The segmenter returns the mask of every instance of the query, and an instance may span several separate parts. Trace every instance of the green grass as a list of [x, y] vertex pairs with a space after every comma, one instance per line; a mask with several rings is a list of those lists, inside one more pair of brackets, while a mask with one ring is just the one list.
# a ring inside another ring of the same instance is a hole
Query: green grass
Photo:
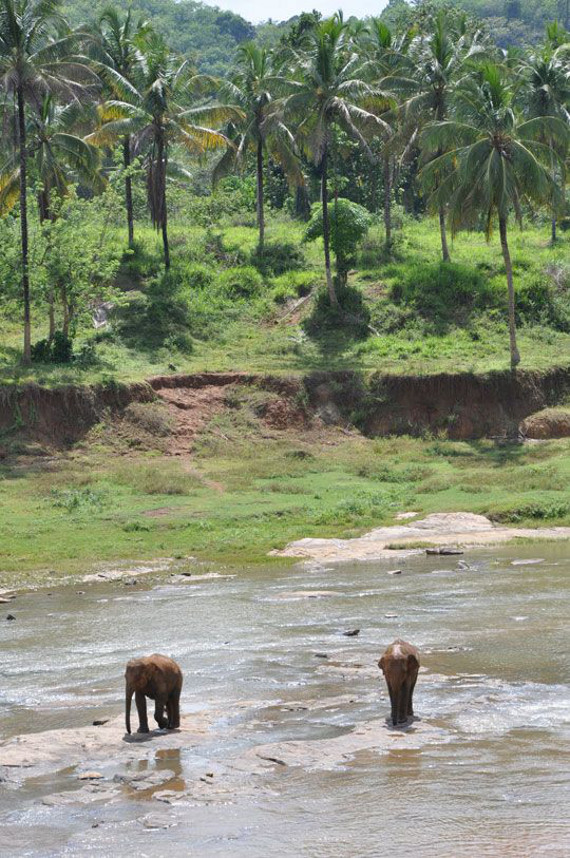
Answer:
[[[341, 332], [325, 340], [313, 341], [304, 334], [297, 317], [288, 316], [288, 307], [273, 301], [270, 282], [266, 279], [261, 296], [250, 303], [230, 304], [217, 315], [204, 338], [196, 330], [191, 349], [179, 350], [170, 345], [152, 349], [117, 336], [103, 337], [97, 345], [97, 364], [91, 367], [38, 365], [26, 370], [20, 366], [20, 327], [15, 320], [0, 319], [0, 383], [34, 381], [50, 386], [67, 383], [126, 382], [172, 372], [171, 365], [181, 372], [212, 370], [241, 370], [300, 373], [316, 369], [356, 369], [397, 374], [422, 374], [463, 371], [486, 372], [509, 367], [506, 315], [500, 307], [491, 315], [476, 316], [464, 328], [453, 327], [438, 334], [416, 327], [356, 340]], [[380, 307], [391, 287], [407, 279], [419, 264], [439, 261], [439, 232], [431, 218], [419, 222], [407, 221], [398, 236], [394, 260], [382, 262], [381, 230], [374, 226], [366, 241], [351, 281], [363, 290], [374, 321], [376, 308]], [[551, 272], [568, 266], [570, 240], [565, 234], [554, 248], [548, 244], [548, 230], [543, 226], [510, 233], [516, 283], [522, 289]], [[570, 363], [570, 335], [544, 325], [521, 326], [519, 334], [522, 368], [539, 369]], [[451, 248], [453, 262], [476, 268], [488, 278], [499, 296], [506, 295], [500, 248], [494, 238], [489, 245], [479, 233], [458, 235]], [[137, 237], [145, 250], [142, 262], [132, 261], [119, 278], [123, 290], [145, 287], [140, 278], [148, 269], [160, 270], [160, 245], [154, 232], [146, 227], [137, 227]], [[205, 231], [174, 221], [172, 228], [172, 253], [174, 259], [195, 259], [205, 239]], [[252, 227], [227, 225], [219, 228], [227, 252], [247, 255], [255, 249], [256, 231]], [[268, 240], [300, 244], [304, 225], [273, 215], [268, 224]], [[303, 245], [307, 269], [322, 277], [321, 243]], [[34, 336], [45, 336], [39, 309], [34, 309]], [[94, 335], [86, 328], [80, 334], [79, 341]], [[275, 289], [283, 295], [282, 280]]]
[[242, 408], [220, 417], [213, 430], [202, 436], [190, 473], [181, 461], [153, 453], [122, 456], [99, 441], [60, 459], [54, 467], [14, 465], [0, 469], [0, 517], [3, 523], [0, 550], [0, 586], [15, 586], [42, 582], [51, 570], [50, 583], [68, 573], [87, 572], [93, 563], [193, 555], [209, 561], [238, 566], [267, 561], [268, 551], [305, 536], [351, 537], [379, 525], [393, 523], [397, 513], [411, 509], [423, 514], [445, 511], [474, 511], [506, 522], [536, 526], [552, 523], [570, 525], [570, 440], [523, 446], [498, 446], [488, 441], [468, 442], [390, 438], [378, 440], [333, 435], [325, 445], [319, 438], [267, 438], [252, 430]]

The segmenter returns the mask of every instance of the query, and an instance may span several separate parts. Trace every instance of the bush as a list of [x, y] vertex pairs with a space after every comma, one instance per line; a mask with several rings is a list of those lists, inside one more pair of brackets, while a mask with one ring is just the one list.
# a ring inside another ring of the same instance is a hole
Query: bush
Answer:
[[273, 298], [276, 303], [285, 303], [288, 299], [304, 297], [310, 294], [321, 278], [314, 272], [306, 271], [297, 271], [295, 272], [288, 272], [274, 279], [272, 292]]
[[494, 284], [480, 272], [470, 267], [454, 263], [420, 263], [413, 265], [402, 281], [391, 288], [391, 298], [397, 304], [410, 304], [423, 317], [437, 324], [465, 323], [472, 311], [505, 305], [505, 296], [499, 292]]
[[251, 264], [256, 267], [259, 272], [267, 276], [278, 276], [283, 274], [288, 271], [297, 270], [301, 269], [305, 263], [304, 256], [300, 247], [291, 243], [283, 242], [274, 242], [265, 244], [262, 254], [257, 247], [251, 254]]
[[262, 284], [262, 278], [258, 271], [252, 266], [238, 267], [230, 268], [220, 274], [220, 286], [223, 293], [232, 298], [244, 298], [248, 299], [256, 296], [260, 293]]
[[185, 281], [190, 288], [199, 289], [206, 289], [212, 285], [214, 278], [214, 274], [211, 268], [205, 265], [197, 263], [194, 263], [187, 267], [184, 273], [185, 275]]
[[326, 334], [333, 330], [343, 329], [353, 337], [362, 338], [368, 336], [370, 317], [370, 313], [364, 302], [362, 293], [354, 287], [337, 285], [338, 308], [331, 305], [326, 288], [321, 288], [317, 294], [312, 312], [303, 323], [303, 327], [306, 333], [314, 337]]
[[69, 364], [73, 358], [73, 341], [57, 330], [52, 340], [44, 339], [37, 342], [32, 346], [31, 353], [33, 363], [34, 362], [64, 364]]
[[518, 321], [525, 321], [529, 323], [542, 324], [564, 332], [570, 332], [570, 295], [564, 289], [557, 293], [548, 279], [544, 278], [534, 278], [528, 281], [523, 281], [516, 285], [516, 310]]

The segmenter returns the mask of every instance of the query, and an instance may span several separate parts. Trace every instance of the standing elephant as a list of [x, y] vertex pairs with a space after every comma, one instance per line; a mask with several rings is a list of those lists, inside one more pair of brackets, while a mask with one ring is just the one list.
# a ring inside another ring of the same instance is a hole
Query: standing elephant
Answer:
[[391, 718], [394, 726], [405, 723], [413, 717], [413, 711], [412, 698], [420, 664], [419, 659], [419, 653], [416, 647], [398, 638], [386, 649], [378, 663], [379, 668], [383, 671], [389, 691], [391, 703]]
[[[139, 733], [149, 733], [147, 714], [146, 696], [156, 702], [154, 716], [159, 728], [177, 729], [180, 725], [180, 717], [179, 700], [183, 682], [182, 672], [178, 664], [169, 657], [157, 653], [149, 656], [130, 660], [127, 664], [125, 673], [126, 687], [126, 732], [131, 734], [130, 716], [132, 696], [134, 692], [139, 721]], [[167, 717], [163, 716], [165, 708]]]

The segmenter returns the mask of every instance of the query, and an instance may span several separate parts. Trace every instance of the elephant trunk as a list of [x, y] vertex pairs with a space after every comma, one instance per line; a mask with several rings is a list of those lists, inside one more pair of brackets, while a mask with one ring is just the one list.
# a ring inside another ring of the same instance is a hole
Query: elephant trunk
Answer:
[[125, 708], [126, 714], [126, 730], [129, 735], [131, 733], [131, 729], [130, 718], [132, 697], [134, 692], [134, 690], [127, 681], [126, 688]]

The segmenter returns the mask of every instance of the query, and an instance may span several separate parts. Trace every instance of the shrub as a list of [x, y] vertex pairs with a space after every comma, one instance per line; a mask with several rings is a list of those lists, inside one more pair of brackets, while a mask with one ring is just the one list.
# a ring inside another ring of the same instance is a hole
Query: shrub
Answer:
[[321, 278], [315, 273], [308, 271], [296, 271], [292, 272], [288, 272], [274, 279], [273, 284], [273, 298], [276, 303], [285, 303], [289, 298], [302, 297], [308, 296]]
[[56, 331], [52, 340], [44, 339], [37, 342], [32, 346], [32, 361], [46, 363], [67, 364], [71, 362], [73, 358], [73, 343], [71, 339], [59, 331]]
[[185, 281], [189, 287], [196, 289], [206, 289], [212, 285], [214, 278], [214, 274], [211, 268], [205, 265], [197, 263], [194, 263], [187, 267], [185, 271]]
[[504, 305], [505, 299], [493, 283], [478, 270], [460, 264], [439, 262], [439, 263], [419, 263], [412, 266], [406, 276], [391, 289], [391, 298], [397, 304], [405, 303], [412, 305], [419, 314], [437, 324], [464, 323], [474, 309], [480, 310]]
[[256, 267], [259, 272], [267, 276], [278, 276], [283, 274], [288, 271], [297, 270], [303, 267], [305, 262], [304, 256], [300, 247], [291, 243], [285, 242], [272, 242], [265, 245], [262, 253], [257, 247], [251, 254], [251, 264]]
[[321, 288], [317, 294], [312, 312], [303, 323], [303, 327], [306, 333], [314, 337], [328, 333], [332, 330], [341, 328], [354, 337], [361, 338], [367, 336], [370, 319], [370, 313], [364, 302], [362, 294], [356, 287], [342, 286], [337, 285], [338, 307], [332, 307], [326, 288]]
[[232, 298], [251, 298], [256, 296], [260, 293], [262, 284], [262, 278], [258, 271], [252, 266], [238, 267], [230, 268], [220, 274], [220, 286], [223, 293]]
[[172, 420], [166, 408], [162, 405], [154, 403], [135, 403], [130, 404], [125, 410], [125, 417], [132, 424], [139, 427], [153, 435], [165, 437], [171, 434], [172, 426]]
[[542, 277], [520, 282], [516, 287], [516, 310], [518, 321], [525, 321], [531, 323], [540, 323], [564, 332], [570, 332], [570, 296], [564, 288], [556, 292], [548, 279]]

